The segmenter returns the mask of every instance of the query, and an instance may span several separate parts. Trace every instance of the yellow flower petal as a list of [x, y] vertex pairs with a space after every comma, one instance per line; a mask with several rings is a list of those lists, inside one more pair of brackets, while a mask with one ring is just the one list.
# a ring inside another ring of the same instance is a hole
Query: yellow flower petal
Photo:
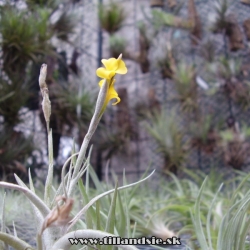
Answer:
[[96, 71], [97, 76], [101, 78], [107, 79], [111, 79], [115, 74], [115, 71], [109, 71], [102, 67], [100, 69], [99, 67]]
[[112, 99], [116, 99], [117, 101], [111, 104], [114, 105], [115, 105], [119, 103], [120, 102], [120, 98], [119, 98], [118, 94], [114, 88], [115, 87], [111, 87], [108, 94], [108, 101], [110, 101]]
[[114, 58], [111, 58], [107, 60], [106, 59], [102, 59], [102, 63], [103, 63], [106, 69], [106, 70], [111, 71], [116, 71], [118, 68], [118, 60]]
[[127, 69], [125, 64], [124, 61], [123, 62], [120, 58], [118, 61], [118, 67], [116, 71], [116, 73], [121, 74], [126, 74], [127, 73]]
[[107, 102], [108, 102], [112, 99], [116, 99], [118, 100], [114, 103], [111, 104], [114, 105], [115, 105], [119, 103], [120, 102], [120, 98], [119, 98], [118, 94], [114, 88], [114, 84], [115, 80], [113, 80], [113, 81], [110, 85], [107, 96]]
[[112, 97], [117, 99], [117, 101], [115, 102], [111, 104], [114, 105], [115, 105], [119, 103], [120, 102], [120, 98], [118, 96], [116, 97]]

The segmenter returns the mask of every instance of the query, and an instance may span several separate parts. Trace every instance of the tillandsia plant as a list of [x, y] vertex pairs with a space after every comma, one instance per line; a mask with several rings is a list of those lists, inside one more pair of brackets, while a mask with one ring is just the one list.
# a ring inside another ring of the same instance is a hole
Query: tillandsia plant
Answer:
[[212, 116], [210, 115], [205, 115], [203, 116], [199, 116], [198, 120], [196, 121], [192, 121], [189, 126], [188, 131], [191, 136], [191, 147], [199, 148], [200, 149], [207, 153], [213, 153], [220, 139], [215, 127], [212, 122]]
[[156, 27], [165, 26], [169, 26], [177, 28], [188, 29], [192, 29], [192, 22], [189, 20], [182, 19], [182, 18], [177, 16], [170, 13], [166, 13], [158, 10], [152, 10], [153, 22]]
[[99, 14], [98, 12], [100, 24], [103, 29], [107, 31], [111, 35], [116, 32], [122, 27], [124, 22], [126, 18], [126, 15], [123, 8], [122, 8], [121, 4], [117, 3], [111, 1], [109, 5], [106, 6], [102, 4], [100, 5], [99, 6]]
[[229, 129], [226, 130], [221, 132], [220, 135], [222, 140], [221, 145], [224, 156], [224, 160], [227, 165], [231, 166], [235, 169], [239, 169], [238, 170], [242, 169], [242, 167], [246, 162], [248, 158], [248, 154], [250, 147], [248, 140], [247, 140], [250, 134], [250, 128], [245, 125], [244, 125], [240, 130], [238, 122], [234, 122]]
[[176, 72], [175, 70], [173, 78], [175, 85], [175, 86], [177, 93], [177, 99], [181, 104], [182, 110], [186, 112], [193, 112], [197, 111], [198, 105], [197, 101], [198, 95], [197, 85], [195, 79], [196, 74], [196, 70], [194, 66], [193, 65], [189, 65], [186, 63], [180, 63], [176, 68]]
[[[67, 87], [59, 84], [55, 84], [49, 91], [55, 96], [53, 103], [53, 110], [54, 120], [56, 120], [56, 126], [54, 125], [53, 132], [60, 134], [64, 136], [71, 136], [74, 128], [77, 127], [79, 132], [76, 141], [80, 146], [86, 133], [88, 129], [88, 125], [92, 117], [93, 112], [95, 107], [94, 93], [87, 90], [84, 84], [79, 89], [79, 85], [77, 81], [71, 81], [73, 82], [67, 83]], [[55, 153], [59, 151], [59, 144], [56, 152], [56, 148], [53, 153], [54, 153], [54, 158], [58, 157]], [[55, 144], [56, 137], [52, 137]]]
[[152, 137], [155, 141], [157, 145], [157, 151], [160, 152], [164, 160], [163, 171], [167, 172], [169, 171], [175, 174], [177, 174], [179, 168], [181, 168], [184, 162], [186, 155], [186, 147], [184, 141], [184, 136], [182, 132], [176, 124], [176, 117], [173, 112], [168, 116], [162, 110], [160, 113], [156, 113], [151, 116], [150, 123], [152, 124], [147, 124], [146, 128], [148, 132]]
[[34, 150], [34, 144], [31, 138], [25, 138], [22, 133], [5, 128], [3, 131], [0, 131], [0, 153], [1, 157], [0, 168], [0, 179], [11, 182], [15, 182], [13, 174], [14, 172], [17, 173], [23, 177], [27, 177], [27, 170], [24, 164], [26, 158], [31, 155]]
[[215, 62], [210, 65], [211, 72], [218, 77], [220, 81], [220, 85], [225, 95], [233, 100], [235, 104], [245, 109], [249, 107], [250, 101], [249, 103], [250, 97], [250, 89], [249, 84], [243, 76], [244, 70], [243, 63], [241, 60], [237, 59], [228, 59], [224, 57], [221, 57], [218, 62]]
[[[204, 191], [207, 185], [208, 178], [205, 179], [201, 187], [197, 198], [195, 204], [194, 208], [191, 213], [192, 214], [195, 231], [199, 245], [199, 249], [204, 250], [206, 249], [231, 250], [235, 249], [240, 250], [248, 249], [249, 241], [247, 240], [249, 233], [249, 225], [250, 227], [249, 218], [250, 196], [249, 190], [244, 190], [245, 192], [241, 194], [242, 187], [246, 186], [247, 182], [249, 179], [250, 175], [245, 175], [244, 173], [244, 177], [234, 190], [233, 194], [229, 195], [232, 196], [228, 199], [228, 203], [224, 209], [217, 207], [216, 203], [219, 199], [223, 184], [221, 184], [213, 196], [212, 202], [209, 203], [209, 208], [206, 218], [201, 211], [201, 203], [202, 197], [205, 193]], [[214, 229], [210, 222], [215, 215], [213, 211], [214, 209], [221, 212], [216, 215], [217, 225], [217, 232], [214, 233]]]
[[228, 0], [217, 0], [215, 1], [214, 2], [214, 13], [215, 13], [214, 17], [212, 21], [212, 31], [215, 32], [221, 32], [222, 34], [227, 36], [229, 40], [229, 47], [231, 51], [235, 51], [244, 48], [244, 37], [243, 32], [242, 32], [238, 22], [234, 14], [229, 13], [229, 9], [230, 5]]
[[[36, 249], [40, 250], [47, 249], [51, 250], [66, 249], [70, 249], [72, 246], [68, 238], [102, 238], [110, 236], [114, 236], [117, 231], [114, 225], [116, 199], [119, 195], [118, 190], [124, 189], [135, 185], [147, 179], [151, 174], [147, 177], [135, 183], [118, 187], [100, 194], [90, 200], [88, 196], [88, 191], [81, 182], [82, 175], [87, 171], [87, 177], [89, 172], [90, 153], [86, 157], [86, 151], [90, 141], [110, 100], [114, 98], [117, 100], [113, 105], [119, 103], [120, 99], [114, 87], [115, 80], [114, 78], [116, 74], [127, 74], [127, 69], [125, 64], [122, 60], [122, 54], [117, 59], [113, 58], [101, 60], [106, 68], [98, 68], [96, 74], [103, 79], [99, 83], [100, 89], [96, 104], [95, 110], [90, 125], [79, 152], [71, 155], [67, 160], [62, 168], [61, 179], [61, 183], [57, 189], [53, 184], [53, 162], [52, 131], [49, 127], [50, 120], [51, 108], [49, 97], [49, 91], [46, 83], [47, 65], [43, 64], [40, 71], [39, 83], [43, 99], [42, 106], [48, 130], [48, 146], [49, 150], [48, 172], [45, 184], [44, 193], [44, 197], [40, 198], [35, 187], [29, 171], [29, 188], [16, 174], [15, 176], [18, 185], [0, 181], [0, 187], [20, 191], [28, 198], [31, 204], [35, 217], [34, 225], [36, 225]], [[25, 249], [34, 249], [31, 245], [17, 237], [16, 229], [14, 235], [6, 234], [5, 219], [5, 198], [3, 198], [0, 216], [1, 216], [0, 244], [2, 241], [6, 250], [9, 245], [18, 250]], [[101, 198], [114, 192], [104, 230], [101, 225], [103, 213], [101, 213], [98, 204], [94, 205]], [[70, 215], [75, 200], [72, 196], [78, 184], [86, 203], [72, 219]], [[90, 225], [90, 217], [86, 215], [87, 211], [92, 217], [92, 224], [94, 221], [95, 213], [97, 226], [92, 229], [86, 228], [84, 222], [81, 218], [85, 213], [86, 217], [87, 225]], [[123, 215], [124, 226], [129, 232], [129, 217], [124, 208]], [[118, 246], [123, 249], [132, 250], [137, 248], [128, 245]], [[66, 174], [66, 166], [71, 161], [68, 172]], [[122, 207], [121, 199], [120, 202], [120, 207]], [[132, 234], [127, 234], [128, 238]]]
[[157, 59], [157, 65], [160, 70], [162, 78], [163, 79], [167, 79], [165, 78], [172, 79], [174, 74], [174, 73], [176, 69], [175, 50], [174, 52], [173, 49], [170, 42], [169, 41], [167, 48], [165, 49], [165, 53], [163, 53], [162, 57]]

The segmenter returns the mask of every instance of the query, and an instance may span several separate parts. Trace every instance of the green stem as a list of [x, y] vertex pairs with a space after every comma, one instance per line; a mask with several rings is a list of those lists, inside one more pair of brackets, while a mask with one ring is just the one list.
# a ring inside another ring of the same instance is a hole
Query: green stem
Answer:
[[[69, 198], [71, 196], [75, 185], [78, 181], [77, 178], [77, 174], [80, 170], [80, 166], [81, 166], [85, 157], [86, 151], [90, 141], [98, 125], [101, 118], [101, 117], [93, 123], [90, 127], [91, 127], [91, 130], [87, 133], [85, 137], [81, 148], [79, 154], [73, 174], [69, 189], [68, 194]], [[78, 167], [79, 166], [78, 170], [76, 167]], [[78, 162], [78, 166], [77, 164]]]

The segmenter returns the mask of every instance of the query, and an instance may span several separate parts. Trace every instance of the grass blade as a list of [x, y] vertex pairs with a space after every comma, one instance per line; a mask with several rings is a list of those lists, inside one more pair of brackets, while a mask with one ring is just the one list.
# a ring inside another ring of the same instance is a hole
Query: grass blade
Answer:
[[207, 231], [207, 236], [209, 247], [209, 249], [213, 249], [213, 246], [211, 238], [210, 225], [212, 210], [214, 206], [216, 200], [219, 192], [220, 192], [223, 186], [223, 183], [222, 183], [216, 193], [212, 201], [210, 208], [208, 212], [207, 219], [207, 223], [206, 227]]
[[198, 196], [196, 200], [194, 210], [195, 208], [194, 214], [194, 216], [192, 212], [192, 217], [198, 241], [202, 250], [209, 250], [209, 246], [208, 246], [204, 232], [202, 225], [200, 211], [200, 204], [202, 192], [205, 186], [207, 181], [207, 177], [206, 177], [200, 189]]

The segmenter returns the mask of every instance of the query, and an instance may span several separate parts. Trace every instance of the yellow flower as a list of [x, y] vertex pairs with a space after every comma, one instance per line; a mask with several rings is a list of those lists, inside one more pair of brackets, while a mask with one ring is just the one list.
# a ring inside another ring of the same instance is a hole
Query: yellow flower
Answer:
[[[117, 99], [117, 101], [111, 105], [115, 105], [120, 102], [120, 98], [119, 98], [118, 94], [114, 88], [115, 79], [113, 78], [111, 82], [111, 80], [107, 80], [108, 82], [108, 86], [109, 84], [108, 90], [104, 104], [104, 107], [106, 107], [108, 103], [111, 99]], [[103, 84], [105, 80], [101, 80], [99, 83], [100, 88]]]
[[98, 77], [105, 78], [99, 82], [99, 84], [100, 88], [103, 84], [105, 79], [107, 81], [108, 85], [108, 89], [105, 100], [102, 110], [104, 111], [105, 110], [108, 103], [111, 99], [115, 99], [118, 100], [111, 105], [115, 105], [120, 102], [120, 99], [114, 87], [115, 80], [114, 78], [115, 74], [125, 74], [127, 73], [127, 69], [125, 64], [122, 60], [122, 55], [121, 55], [117, 58], [119, 59], [111, 58], [107, 60], [108, 59], [102, 59], [102, 63], [104, 64], [105, 68], [102, 67], [97, 69], [96, 73]]
[[102, 78], [109, 80], [117, 74], [125, 74], [127, 73], [127, 69], [125, 64], [121, 59], [121, 55], [118, 59], [112, 58], [108, 59], [102, 59], [102, 63], [104, 64], [105, 68], [102, 67], [97, 69], [96, 71], [97, 77], [98, 75], [101, 79]]

